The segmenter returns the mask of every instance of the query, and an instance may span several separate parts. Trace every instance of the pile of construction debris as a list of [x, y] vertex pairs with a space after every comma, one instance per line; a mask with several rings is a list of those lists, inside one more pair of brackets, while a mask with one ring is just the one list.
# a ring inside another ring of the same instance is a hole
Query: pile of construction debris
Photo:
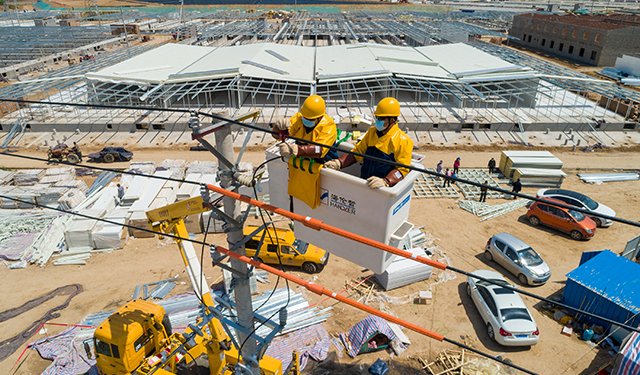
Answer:
[[496, 362], [480, 356], [472, 352], [463, 349], [461, 350], [445, 350], [440, 352], [434, 361], [428, 362], [419, 357], [411, 357], [419, 361], [428, 374], [435, 375], [503, 375], [511, 373], [508, 369], [504, 369]]

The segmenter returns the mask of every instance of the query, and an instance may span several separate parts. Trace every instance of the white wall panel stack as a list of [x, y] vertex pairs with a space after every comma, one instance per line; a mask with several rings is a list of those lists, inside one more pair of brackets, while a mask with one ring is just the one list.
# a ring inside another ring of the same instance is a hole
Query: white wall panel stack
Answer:
[[[167, 181], [159, 179], [148, 179], [150, 180], [141, 196], [129, 209], [130, 216], [129, 221], [130, 225], [147, 229], [151, 229], [146, 216], [145, 213], [150, 207], [153, 202], [161, 191]], [[130, 235], [137, 238], [145, 238], [151, 237], [155, 236], [151, 233], [130, 228]], [[172, 172], [168, 170], [155, 172], [153, 175], [159, 177], [169, 177]], [[171, 185], [174, 190], [178, 183], [175, 183]]]
[[[133, 204], [129, 210], [130, 212], [141, 211], [143, 212], [149, 209], [150, 205], [164, 186], [166, 182], [166, 180], [150, 178], [148, 183], [142, 194], [139, 199], [135, 202]], [[167, 178], [171, 176], [172, 172], [167, 170], [168, 171], [159, 171], [154, 173], [153, 176]]]
[[[119, 249], [123, 248], [128, 238], [128, 231], [121, 225], [116, 225], [111, 223], [101, 222], [97, 222], [91, 234], [94, 249]], [[124, 207], [113, 209], [104, 219], [122, 224], [126, 224], [126, 217], [128, 214], [128, 209]]]
[[180, 183], [176, 181], [167, 181], [156, 197], [150, 205], [149, 209], [159, 208], [175, 202], [179, 185]]
[[88, 187], [84, 180], [68, 180], [66, 181], [62, 181], [54, 184], [53, 186], [58, 187], [66, 187], [72, 189], [78, 189], [82, 191], [83, 193], [87, 191]]
[[[149, 229], [151, 229], [144, 211], [138, 211], [134, 212], [131, 212], [128, 220], [128, 224], [134, 227]], [[148, 238], [155, 237], [153, 233], [148, 232], [129, 227], [129, 235], [136, 238]]]
[[93, 248], [93, 244], [91, 236], [91, 233], [97, 222], [96, 220], [81, 218], [76, 218], [67, 229], [64, 234], [65, 239], [68, 249], [81, 248], [87, 248], [85, 247]]
[[5, 209], [31, 209], [35, 207], [30, 203], [37, 203], [37, 198], [38, 194], [36, 194], [32, 191], [24, 187], [2, 186], [0, 189], [0, 193], [1, 195], [17, 199], [24, 202], [20, 202], [10, 199], [0, 198], [0, 208]]
[[171, 178], [178, 179], [183, 179], [185, 175], [186, 165], [186, 160], [180, 160], [166, 159], [161, 163], [160, 168], [163, 168], [172, 172]]
[[[397, 257], [382, 274], [375, 274], [375, 276], [386, 291], [394, 289], [420, 281], [428, 279], [431, 275], [432, 271], [432, 267], [403, 257]], [[406, 250], [415, 255], [426, 256], [424, 250], [420, 248]]]
[[45, 170], [45, 176], [64, 175], [71, 175], [75, 176], [75, 167], [69, 166], [67, 167], [61, 167], [49, 168]]
[[44, 169], [29, 169], [27, 170], [23, 170], [17, 171], [14, 177], [15, 184], [18, 186], [32, 186], [38, 183], [40, 179], [44, 177]]
[[[131, 162], [128, 170], [126, 171], [145, 175], [152, 175], [155, 171], [157, 166], [155, 162], [151, 161], [143, 161], [141, 162]], [[128, 174], [124, 174], [119, 182], [127, 189], [131, 184], [132, 181], [135, 176]]]
[[121, 203], [124, 206], [130, 206], [134, 204], [140, 198], [150, 181], [150, 177], [140, 176], [134, 176], [127, 189]]
[[208, 233], [223, 233], [224, 231], [223, 226], [225, 221], [211, 217], [212, 213], [211, 211], [201, 213], [201, 225], [203, 234], [207, 229], [208, 224]]
[[10, 183], [14, 181], [13, 180], [15, 173], [10, 171], [0, 170], [0, 185], [5, 185]]
[[[201, 193], [199, 192], [200, 188], [199, 185], [185, 182], [181, 184], [181, 185], [177, 193], [176, 200], [178, 201], [187, 199], [193, 197], [197, 196]], [[192, 173], [188, 172], [186, 176], [185, 180], [190, 181], [194, 181], [199, 182], [203, 175], [202, 173]]]
[[72, 188], [67, 191], [58, 201], [60, 209], [69, 210], [74, 208], [85, 200], [86, 196], [82, 190], [76, 188]]
[[215, 174], [217, 169], [217, 163], [213, 161], [195, 161], [188, 164], [187, 169], [187, 174], [192, 173]]

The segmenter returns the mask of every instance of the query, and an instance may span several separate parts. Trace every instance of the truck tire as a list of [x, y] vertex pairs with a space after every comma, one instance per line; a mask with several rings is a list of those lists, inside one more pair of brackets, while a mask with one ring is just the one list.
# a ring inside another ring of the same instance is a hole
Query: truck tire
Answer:
[[79, 162], [80, 161], [78, 156], [75, 154], [68, 154], [67, 157], [68, 162], [75, 164]]
[[115, 161], [115, 158], [113, 154], [105, 154], [103, 157], [103, 161], [106, 163], [111, 163]]

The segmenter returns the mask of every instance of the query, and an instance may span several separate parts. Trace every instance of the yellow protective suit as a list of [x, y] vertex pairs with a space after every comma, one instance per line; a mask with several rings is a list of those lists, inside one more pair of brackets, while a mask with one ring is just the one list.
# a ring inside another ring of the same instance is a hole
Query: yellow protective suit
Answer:
[[313, 209], [320, 205], [320, 171], [324, 164], [316, 162], [312, 159], [302, 158], [291, 156], [288, 163], [289, 167], [289, 175], [288, 194], [304, 202]]
[[[406, 165], [411, 165], [413, 146], [413, 142], [395, 123], [388, 132], [381, 137], [378, 137], [378, 133], [375, 127], [371, 127], [360, 142], [354, 147], [353, 151]], [[365, 159], [361, 169], [361, 178], [366, 179], [372, 176], [384, 178], [397, 167], [367, 159]], [[398, 168], [404, 177], [408, 174], [409, 170], [403, 167]], [[359, 162], [363, 161], [363, 157], [355, 156], [355, 159]]]

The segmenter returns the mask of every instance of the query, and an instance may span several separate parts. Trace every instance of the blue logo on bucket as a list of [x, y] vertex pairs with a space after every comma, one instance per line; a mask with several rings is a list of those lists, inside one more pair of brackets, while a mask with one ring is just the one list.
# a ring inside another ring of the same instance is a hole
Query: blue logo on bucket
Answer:
[[327, 189], [320, 188], [320, 193], [321, 193], [320, 197], [321, 201], [321, 204], [326, 205], [330, 204], [329, 203], [329, 193]]
[[411, 198], [411, 197], [410, 193], [406, 198], [401, 201], [393, 210], [392, 216], [393, 215], [395, 215], [404, 205], [408, 203]]

